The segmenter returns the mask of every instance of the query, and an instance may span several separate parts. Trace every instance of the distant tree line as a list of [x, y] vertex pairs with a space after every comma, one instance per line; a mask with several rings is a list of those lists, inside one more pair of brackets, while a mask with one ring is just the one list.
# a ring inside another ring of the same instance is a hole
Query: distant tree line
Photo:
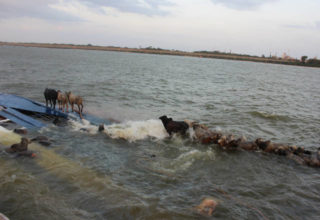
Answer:
[[245, 54], [241, 54], [229, 52], [223, 52], [216, 50], [214, 51], [194, 51], [194, 53], [208, 54], [219, 55], [230, 55], [235, 56], [250, 57], [259, 57], [257, 56], [249, 55]]
[[301, 59], [301, 63], [302, 63], [307, 66], [311, 66], [320, 67], [320, 60], [316, 58], [306, 59], [309, 57], [305, 56], [302, 56]]
[[[246, 60], [250, 61], [250, 58], [261, 58], [260, 62], [276, 63], [281, 64], [298, 65], [303, 66], [320, 67], [320, 60], [316, 58], [314, 58], [308, 59], [308, 56], [302, 56], [300, 60], [299, 59], [291, 58], [288, 59], [270, 55], [271, 56], [267, 57], [263, 54], [261, 57], [252, 55], [245, 54], [241, 54], [229, 52], [222, 52], [217, 50], [211, 51], [207, 51], [204, 50], [200, 51], [195, 51], [191, 53], [198, 54], [200, 55], [198, 56], [207, 55], [222, 55], [226, 58], [225, 56], [230, 56], [230, 59], [238, 59], [235, 57], [239, 57], [239, 60]], [[154, 51], [169, 51], [171, 50], [164, 49], [157, 47], [149, 46], [144, 48], [140, 47], [138, 48], [140, 49]], [[91, 47], [95, 45], [89, 44], [85, 45], [88, 47]], [[172, 50], [170, 51], [179, 52], [184, 52], [182, 51], [176, 50]], [[114, 46], [108, 46], [112, 48]], [[70, 44], [68, 45], [72, 45], [74, 44]], [[123, 47], [126, 48], [127, 50], [127, 47]], [[76, 45], [79, 46], [81, 45]], [[253, 60], [256, 61], [258, 60]]]
[[[270, 54], [269, 58], [264, 55], [261, 56], [261, 62], [277, 63], [282, 64], [296, 65], [303, 66], [320, 67], [320, 60], [316, 58], [314, 58], [308, 59], [308, 56], [302, 56], [300, 60], [298, 59], [292, 58], [288, 59], [280, 58], [282, 57], [273, 56]], [[240, 54], [228, 52], [223, 52], [216, 50], [214, 51], [194, 51], [194, 53], [203, 54], [221, 55], [237, 57], [241, 58], [249, 58], [246, 60], [250, 60], [250, 58], [258, 58], [258, 56], [254, 56], [245, 54]]]
[[267, 58], [265, 55], [259, 56], [255, 56], [244, 54], [240, 54], [229, 52], [222, 52], [217, 50], [213, 51], [199, 51], [189, 52], [171, 49], [167, 49], [157, 48], [152, 46], [135, 48], [122, 47], [108, 46], [97, 46], [90, 43], [83, 45], [72, 44], [42, 43], [24, 43], [2, 42], [0, 40], [0, 46], [4, 45], [23, 46], [32, 47], [59, 48], [64, 49], [82, 49], [95, 50], [118, 51], [128, 52], [143, 53], [148, 53], [165, 55], [191, 56], [195, 57], [208, 58], [223, 59], [236, 60], [249, 61], [270, 63], [279, 64], [292, 65], [305, 66], [316, 67], [320, 67], [320, 60], [315, 57], [308, 59], [308, 56], [301, 56], [301, 59], [293, 58], [284, 53], [282, 57], [278, 57], [270, 54]]

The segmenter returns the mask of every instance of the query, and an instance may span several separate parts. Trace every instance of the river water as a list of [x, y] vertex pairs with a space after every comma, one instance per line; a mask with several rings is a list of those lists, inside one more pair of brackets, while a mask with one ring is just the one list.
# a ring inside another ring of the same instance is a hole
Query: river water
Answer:
[[[320, 142], [320, 69], [280, 65], [211, 59], [113, 52], [16, 47], [2, 46], [0, 50], [0, 92], [14, 94], [44, 102], [43, 91], [47, 87], [73, 92], [84, 97], [84, 112], [117, 122], [107, 126], [104, 133], [97, 133], [97, 127], [86, 122], [71, 121], [67, 127], [49, 126], [38, 131], [30, 131], [26, 136], [46, 135], [54, 141], [51, 147], [41, 147], [35, 144], [29, 146], [39, 154], [36, 158], [12, 158], [0, 149], [0, 211], [13, 219], [204, 219], [192, 209], [206, 197], [215, 198], [219, 203], [212, 217], [216, 219], [320, 219], [320, 170], [298, 164], [284, 157], [257, 152], [232, 151], [226, 152], [213, 145], [201, 145], [190, 138], [168, 137], [158, 117], [166, 114], [176, 120], [191, 119], [205, 124], [210, 128], [227, 134], [244, 135], [249, 141], [260, 137], [277, 142], [301, 146], [316, 151]], [[19, 141], [19, 137], [10, 132], [0, 136], [4, 145]], [[89, 132], [80, 129], [85, 127]]]

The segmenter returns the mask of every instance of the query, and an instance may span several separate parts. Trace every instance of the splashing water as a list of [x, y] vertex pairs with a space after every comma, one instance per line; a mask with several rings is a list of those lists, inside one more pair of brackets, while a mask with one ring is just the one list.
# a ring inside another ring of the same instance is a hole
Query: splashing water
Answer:
[[98, 126], [91, 124], [90, 121], [83, 119], [80, 121], [70, 120], [72, 128], [75, 131], [84, 131], [89, 133], [90, 134], [96, 134], [98, 131]]
[[118, 124], [113, 124], [105, 127], [105, 128], [104, 132], [109, 136], [114, 139], [121, 138], [129, 141], [132, 142], [145, 139], [149, 137], [152, 137], [158, 139], [162, 139], [166, 137], [168, 137], [168, 135], [161, 121], [160, 120], [150, 119], [151, 120], [143, 121], [130, 121]]
[[[163, 139], [169, 136], [166, 131], [161, 121], [154, 119], [150, 119], [145, 121], [129, 121], [121, 123], [117, 123], [110, 125], [104, 125], [105, 128], [104, 133], [110, 137], [114, 139], [124, 139], [130, 142], [132, 142], [149, 138]], [[92, 124], [88, 121], [84, 119], [80, 121], [70, 120], [73, 131], [81, 131], [86, 132], [90, 134], [98, 134], [98, 126]]]

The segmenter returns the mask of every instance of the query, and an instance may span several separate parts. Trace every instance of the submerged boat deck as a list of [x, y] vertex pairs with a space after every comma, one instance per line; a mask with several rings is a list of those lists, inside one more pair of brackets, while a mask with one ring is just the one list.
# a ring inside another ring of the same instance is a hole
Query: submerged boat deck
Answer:
[[[0, 93], [0, 116], [5, 119], [8, 119], [13, 122], [28, 129], [33, 128], [35, 129], [47, 126], [57, 118], [67, 120], [69, 119], [80, 120], [80, 116], [75, 113], [64, 113], [57, 109], [53, 109], [49, 107], [47, 107], [43, 104], [26, 98], [11, 94], [6, 94]], [[83, 119], [85, 119], [96, 125], [101, 124], [111, 124], [110, 120], [99, 118], [89, 114], [83, 113]]]

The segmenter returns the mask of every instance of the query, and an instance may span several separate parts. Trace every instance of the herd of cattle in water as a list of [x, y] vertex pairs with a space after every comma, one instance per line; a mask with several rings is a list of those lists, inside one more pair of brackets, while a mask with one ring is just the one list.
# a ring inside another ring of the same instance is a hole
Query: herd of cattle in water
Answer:
[[[248, 151], [261, 151], [287, 157], [299, 163], [313, 167], [320, 167], [320, 146], [315, 153], [302, 147], [292, 146], [284, 144], [273, 143], [269, 140], [266, 141], [261, 138], [259, 138], [254, 141], [247, 141], [245, 137], [241, 137], [237, 138], [233, 135], [225, 135], [220, 132], [211, 130], [205, 125], [187, 120], [181, 121], [175, 121], [165, 115], [158, 118], [162, 121], [162, 122], [165, 129], [170, 136], [176, 134], [185, 135], [188, 130], [192, 130], [194, 139], [203, 144], [214, 144], [224, 150], [235, 150], [240, 149]], [[50, 102], [50, 107], [55, 109], [56, 101], [58, 101], [59, 106], [59, 110], [68, 112], [68, 102], [71, 106], [72, 111], [75, 111], [74, 104], [78, 106], [80, 116], [82, 119], [83, 101], [82, 97], [74, 95], [70, 92], [63, 93], [59, 90], [45, 88], [44, 94], [46, 102], [46, 107]], [[25, 155], [22, 152], [27, 150], [27, 146], [29, 142], [24, 139], [20, 142], [22, 143], [13, 145], [6, 151], [9, 152], [16, 153], [20, 152], [21, 155]], [[100, 125], [98, 130], [100, 131], [104, 130], [104, 126]], [[19, 146], [23, 146], [20, 150]]]
[[162, 122], [166, 130], [170, 136], [175, 133], [185, 135], [188, 129], [192, 128], [194, 133], [193, 137], [198, 141], [203, 144], [214, 144], [218, 146], [224, 150], [235, 150], [240, 149], [248, 151], [260, 151], [274, 154], [287, 157], [301, 164], [307, 165], [313, 167], [320, 167], [320, 146], [315, 153], [302, 147], [292, 146], [284, 144], [273, 143], [269, 140], [266, 141], [261, 138], [259, 138], [254, 141], [247, 141], [245, 137], [241, 137], [237, 138], [233, 135], [224, 135], [220, 132], [211, 130], [205, 125], [194, 122], [188, 120], [182, 121], [175, 121], [171, 118], [164, 115], [159, 118]]
[[[182, 136], [186, 135], [188, 130], [192, 133], [192, 137], [198, 142], [202, 144], [214, 144], [222, 149], [227, 151], [234, 150], [259, 151], [287, 157], [301, 164], [313, 167], [320, 167], [320, 147], [314, 152], [300, 147], [283, 144], [273, 143], [270, 140], [266, 141], [261, 138], [259, 138], [254, 141], [247, 141], [245, 137], [241, 137], [237, 138], [233, 135], [225, 135], [220, 132], [211, 130], [207, 126], [189, 120], [179, 121], [175, 121], [165, 115], [160, 117], [159, 117], [165, 129], [170, 136], [177, 134]], [[56, 102], [58, 100], [59, 110], [68, 112], [68, 102], [71, 106], [72, 111], [75, 111], [74, 104], [78, 106], [80, 116], [82, 119], [83, 101], [82, 97], [74, 95], [70, 92], [63, 93], [59, 90], [57, 91], [53, 89], [45, 89], [44, 94], [47, 108], [49, 103], [51, 108], [55, 109]], [[11, 147], [5, 149], [6, 152], [15, 154], [19, 156], [35, 157], [37, 155], [32, 151], [28, 150], [28, 143], [36, 142], [44, 146], [50, 146], [52, 141], [45, 136], [40, 136], [30, 139], [23, 137], [21, 138], [21, 142], [11, 145]], [[218, 203], [212, 198], [206, 198], [197, 206], [193, 209], [198, 213], [205, 216], [212, 216], [213, 213]], [[24, 129], [15, 129], [15, 133], [25, 134], [28, 132]], [[105, 129], [103, 125], [99, 125], [98, 131], [100, 132]], [[6, 217], [0, 214], [0, 219]]]

